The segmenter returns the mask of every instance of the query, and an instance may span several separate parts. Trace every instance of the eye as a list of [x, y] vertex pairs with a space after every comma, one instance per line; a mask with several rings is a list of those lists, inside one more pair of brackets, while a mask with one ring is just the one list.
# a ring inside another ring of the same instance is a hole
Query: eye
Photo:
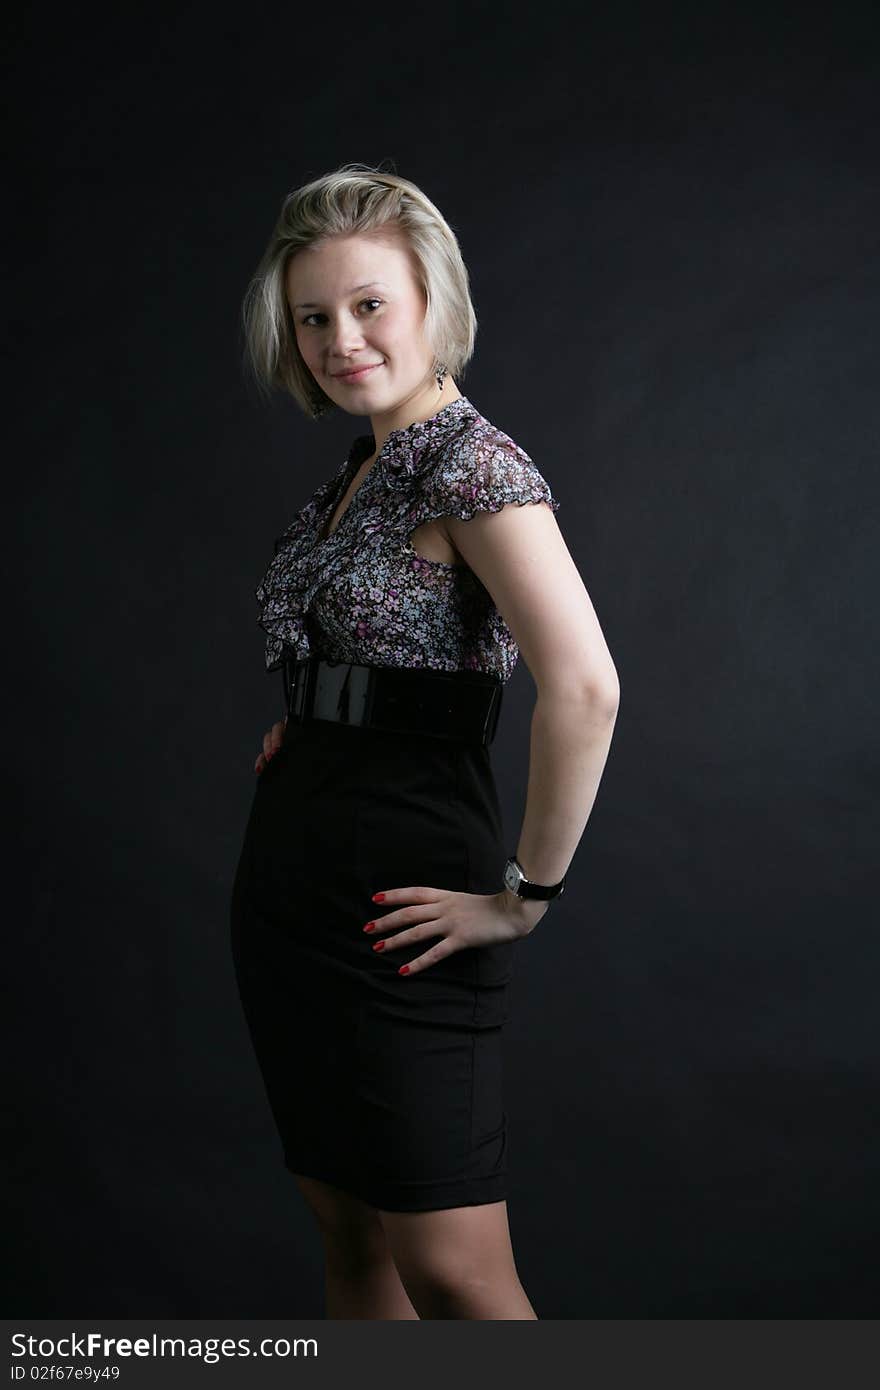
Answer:
[[[300, 321], [303, 326], [312, 326], [309, 322], [309, 320], [320, 317], [322, 318], [325, 316], [317, 312], [304, 316]], [[381, 299], [375, 298], [361, 300], [360, 304], [373, 304], [380, 306], [383, 302]]]

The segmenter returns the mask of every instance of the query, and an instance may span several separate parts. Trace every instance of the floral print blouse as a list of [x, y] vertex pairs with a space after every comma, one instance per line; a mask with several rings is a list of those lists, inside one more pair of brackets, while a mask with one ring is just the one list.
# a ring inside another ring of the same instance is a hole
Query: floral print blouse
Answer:
[[265, 659], [267, 672], [279, 669], [285, 660], [299, 660], [316, 653], [329, 660], [386, 666], [481, 671], [508, 681], [520, 651], [485, 586], [467, 564], [435, 561], [419, 556], [410, 540], [411, 533], [423, 523], [447, 514], [470, 520], [478, 511], [498, 511], [505, 505], [547, 502], [555, 513], [559, 504], [529, 456], [462, 396], [445, 405], [431, 418], [391, 432], [330, 536], [321, 537], [361, 463], [376, 449], [373, 434], [358, 436], [336, 473], [320, 486], [275, 543], [274, 559], [254, 592], [261, 607], [258, 622], [268, 634]]

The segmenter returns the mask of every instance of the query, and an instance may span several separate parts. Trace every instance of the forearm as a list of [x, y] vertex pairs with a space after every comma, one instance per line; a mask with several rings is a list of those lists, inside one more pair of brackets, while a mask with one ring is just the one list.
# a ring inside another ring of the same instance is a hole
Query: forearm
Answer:
[[591, 813], [607, 758], [617, 714], [616, 704], [593, 697], [555, 691], [538, 693], [531, 723], [529, 773], [525, 812], [515, 854], [527, 878], [545, 885], [561, 881], [568, 869]]

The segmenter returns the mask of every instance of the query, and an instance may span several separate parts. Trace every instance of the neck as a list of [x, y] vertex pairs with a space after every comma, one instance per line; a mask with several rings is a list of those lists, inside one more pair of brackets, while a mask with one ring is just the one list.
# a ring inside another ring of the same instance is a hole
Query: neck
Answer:
[[437, 385], [436, 378], [432, 376], [429, 386], [414, 393], [389, 411], [384, 411], [371, 416], [371, 431], [375, 439], [375, 456], [380, 452], [386, 439], [392, 431], [432, 418], [445, 406], [463, 396], [448, 373], [444, 379], [442, 390]]

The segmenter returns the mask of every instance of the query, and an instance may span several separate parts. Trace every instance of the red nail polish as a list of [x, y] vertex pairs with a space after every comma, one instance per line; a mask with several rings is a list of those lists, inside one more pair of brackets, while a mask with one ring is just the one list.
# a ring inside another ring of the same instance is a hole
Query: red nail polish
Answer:
[[370, 932], [374, 930], [376, 926], [376, 922], [372, 921], [364, 926], [363, 930], [366, 932]]
[[385, 943], [383, 940], [380, 940], [374, 943], [372, 948], [374, 951], [378, 951], [384, 949]]
[[410, 969], [409, 965], [404, 965], [399, 968], [398, 974], [399, 973], [404, 975], [409, 973], [409, 969]]
[[383, 902], [385, 899], [385, 894], [380, 892], [373, 895], [372, 897], [372, 901], [377, 902]]

